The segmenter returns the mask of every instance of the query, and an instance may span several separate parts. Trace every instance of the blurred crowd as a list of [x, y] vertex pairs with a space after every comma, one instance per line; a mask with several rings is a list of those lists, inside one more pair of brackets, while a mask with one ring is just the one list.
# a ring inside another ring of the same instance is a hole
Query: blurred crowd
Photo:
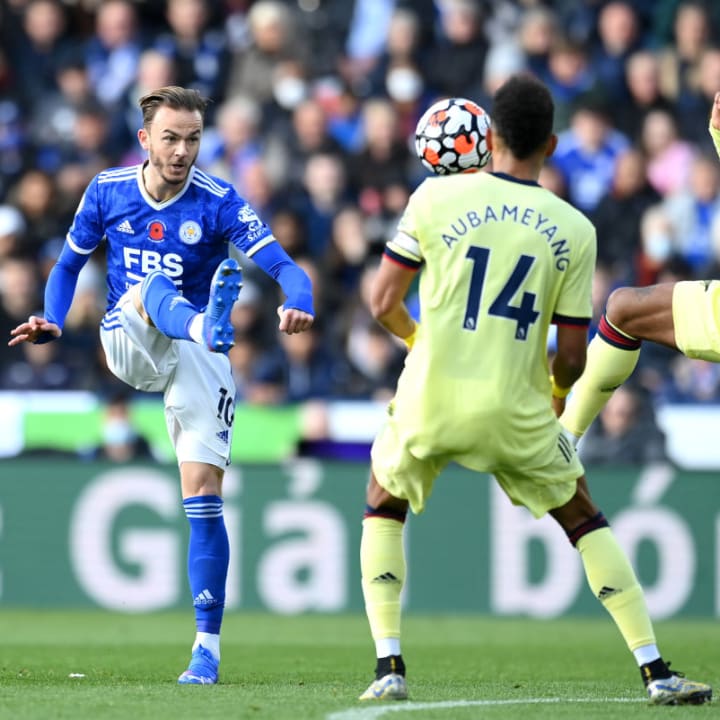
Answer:
[[[42, 291], [86, 184], [101, 168], [138, 163], [143, 158], [135, 136], [141, 121], [136, 100], [146, 92], [169, 83], [193, 87], [212, 99], [197, 165], [234, 183], [314, 281], [317, 324], [311, 332], [286, 337], [276, 333], [277, 288], [244, 259], [245, 285], [234, 311], [237, 343], [230, 353], [240, 400], [264, 405], [342, 398], [385, 399], [392, 393], [405, 351], [371, 319], [365, 301], [385, 241], [391, 234], [410, 194], [426, 175], [413, 149], [415, 123], [426, 107], [439, 96], [468, 96], [490, 110], [493, 91], [513, 72], [529, 70], [549, 85], [557, 104], [558, 148], [540, 181], [588, 215], [598, 226], [598, 260], [594, 300], [597, 320], [610, 290], [621, 284], [647, 284], [672, 279], [717, 277], [720, 266], [720, 165], [707, 132], [709, 109], [720, 82], [720, 3], [677, 0], [246, 0], [5, 0], [0, 5], [0, 325], [2, 335], [42, 307]], [[98, 250], [82, 272], [62, 342], [8, 348], [0, 342], [0, 389], [87, 389], [109, 396], [118, 391], [99, 350], [98, 325], [104, 310], [104, 259]], [[649, 345], [643, 351], [636, 378], [654, 402], [720, 402], [720, 368]]]

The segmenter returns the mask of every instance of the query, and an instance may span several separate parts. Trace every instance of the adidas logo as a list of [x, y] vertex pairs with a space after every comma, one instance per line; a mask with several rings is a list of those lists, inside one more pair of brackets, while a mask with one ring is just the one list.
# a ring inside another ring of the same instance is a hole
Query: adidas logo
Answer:
[[212, 605], [217, 602], [213, 596], [208, 589], [205, 589], [195, 597], [193, 601], [194, 606]]
[[598, 594], [598, 599], [602, 601], [603, 600], [616, 594], [621, 591], [619, 589], [611, 588], [607, 586], [603, 586]]
[[127, 219], [126, 219], [115, 228], [120, 232], [128, 234], [135, 234], [133, 229], [131, 225]]
[[394, 574], [390, 572], [386, 572], [376, 577], [371, 581], [374, 583], [386, 583], [390, 584], [395, 583], [400, 583], [400, 581]]
[[216, 432], [216, 436], [223, 442], [228, 444], [229, 438], [229, 432], [228, 430], [224, 430], [217, 433]]

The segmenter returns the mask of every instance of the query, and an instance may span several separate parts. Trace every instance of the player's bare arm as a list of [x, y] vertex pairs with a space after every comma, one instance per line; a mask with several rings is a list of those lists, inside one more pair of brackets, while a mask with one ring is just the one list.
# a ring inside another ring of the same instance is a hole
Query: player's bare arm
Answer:
[[36, 343], [44, 333], [49, 333], [55, 338], [59, 338], [62, 333], [61, 329], [54, 323], [49, 322], [45, 318], [37, 316], [30, 316], [27, 322], [20, 324], [10, 332], [12, 337], [7, 346], [15, 346], [25, 342]]
[[[587, 349], [587, 328], [565, 325], [559, 325], [557, 329], [557, 351], [553, 360], [552, 371], [555, 385], [559, 388], [568, 389], [580, 378], [585, 366]], [[561, 415], [565, 406], [565, 396], [559, 396], [553, 393], [552, 402], [554, 410], [557, 416]]]
[[387, 256], [383, 256], [373, 286], [370, 302], [370, 310], [377, 321], [390, 332], [399, 338], [405, 340], [413, 335], [416, 329], [416, 324], [404, 303], [404, 299], [417, 272], [390, 260]]

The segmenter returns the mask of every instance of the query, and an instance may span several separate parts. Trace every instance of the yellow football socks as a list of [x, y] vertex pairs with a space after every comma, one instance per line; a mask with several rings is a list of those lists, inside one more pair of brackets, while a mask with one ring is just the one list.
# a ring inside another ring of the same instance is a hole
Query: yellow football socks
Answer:
[[386, 638], [400, 638], [401, 611], [400, 596], [406, 573], [406, 567], [403, 543], [403, 523], [397, 520], [374, 516], [364, 518], [360, 552], [362, 586], [367, 615], [372, 635], [375, 640]]
[[[560, 420], [563, 427], [578, 438], [582, 436], [616, 389], [628, 379], [636, 367], [640, 352], [640, 342], [622, 334], [605, 321], [603, 325], [615, 331], [621, 342], [610, 342], [599, 332], [593, 339], [588, 348], [586, 367], [580, 379], [576, 382]], [[627, 339], [623, 344], [622, 338]]]
[[641, 647], [655, 644], [655, 636], [641, 587], [625, 553], [619, 545], [610, 528], [605, 527], [588, 533], [580, 538], [576, 544], [582, 560], [588, 582], [592, 591], [611, 615], [631, 651]]

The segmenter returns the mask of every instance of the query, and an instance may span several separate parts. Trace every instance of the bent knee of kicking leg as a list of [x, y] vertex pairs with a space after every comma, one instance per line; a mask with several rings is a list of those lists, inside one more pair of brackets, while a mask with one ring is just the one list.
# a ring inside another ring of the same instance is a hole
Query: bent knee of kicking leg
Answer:
[[616, 329], [631, 334], [626, 328], [635, 316], [636, 296], [633, 288], [621, 287], [612, 291], [607, 300], [606, 305], [605, 314], [607, 319]]

